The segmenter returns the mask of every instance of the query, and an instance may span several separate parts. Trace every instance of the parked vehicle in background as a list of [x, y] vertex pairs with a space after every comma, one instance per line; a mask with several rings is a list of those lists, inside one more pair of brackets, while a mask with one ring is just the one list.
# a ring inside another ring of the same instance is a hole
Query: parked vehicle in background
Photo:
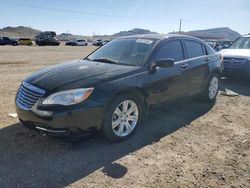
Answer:
[[219, 41], [221, 42], [217, 42], [217, 44], [214, 49], [216, 50], [214, 51], [221, 51], [221, 50], [229, 48], [233, 42], [234, 41]]
[[33, 45], [32, 40], [29, 38], [19, 38], [18, 40], [18, 44], [21, 45], [26, 45], [30, 46]]
[[237, 40], [227, 49], [221, 51], [221, 55], [223, 56], [223, 60], [224, 68], [223, 75], [228, 76], [241, 76], [239, 77], [245, 76], [250, 78], [250, 34], [242, 37]]
[[44, 46], [48, 45], [55, 46], [59, 46], [60, 44], [60, 43], [56, 38], [56, 33], [53, 31], [44, 31], [46, 32], [42, 32], [35, 36], [35, 43], [40, 46]]
[[102, 46], [103, 40], [101, 39], [97, 39], [93, 41], [93, 45], [96, 46]]
[[106, 44], [112, 40], [103, 40], [101, 46], [105, 45]]
[[201, 40], [190, 36], [170, 35], [152, 35], [139, 35], [117, 38], [96, 50], [84, 59], [70, 63], [60, 64], [43, 69], [26, 78], [22, 83], [16, 95], [16, 108], [19, 119], [24, 124], [30, 127], [44, 132], [48, 134], [64, 134], [74, 130], [79, 130], [89, 132], [97, 129], [101, 130], [106, 137], [113, 141], [121, 141], [126, 139], [132, 135], [139, 126], [143, 119], [150, 112], [160, 107], [171, 104], [175, 104], [194, 96], [200, 96], [205, 100], [209, 102], [215, 101], [218, 91], [221, 72], [221, 63], [220, 54], [216, 53], [210, 46]]
[[71, 46], [76, 46], [76, 45], [75, 41], [68, 41], [64, 43], [66, 44], [64, 45]]
[[0, 37], [0, 45], [10, 45], [17, 46], [18, 44], [19, 43], [15, 40], [11, 39], [8, 37]]
[[66, 42], [65, 45], [74, 46], [88, 46], [89, 43], [88, 42], [86, 39], [77, 39], [79, 40], [70, 41]]
[[210, 40], [205, 41], [216, 51], [221, 51], [222, 49], [226, 49], [230, 47], [233, 42], [234, 41], [219, 41], [215, 40], [217, 41]]

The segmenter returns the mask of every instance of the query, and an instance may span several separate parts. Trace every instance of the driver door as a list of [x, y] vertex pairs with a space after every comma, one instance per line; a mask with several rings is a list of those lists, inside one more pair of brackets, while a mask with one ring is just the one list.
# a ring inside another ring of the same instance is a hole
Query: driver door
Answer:
[[183, 98], [187, 95], [188, 87], [188, 80], [189, 80], [188, 76], [189, 66], [188, 61], [184, 60], [184, 54], [183, 45], [181, 40], [169, 40], [160, 45], [156, 53], [153, 61], [157, 61], [157, 59], [162, 59], [171, 58], [175, 60], [174, 66], [166, 68], [157, 67], [155, 72], [150, 74], [150, 92], [151, 90], [150, 96], [151, 106], [159, 106], [168, 103], [172, 102], [181, 98]]

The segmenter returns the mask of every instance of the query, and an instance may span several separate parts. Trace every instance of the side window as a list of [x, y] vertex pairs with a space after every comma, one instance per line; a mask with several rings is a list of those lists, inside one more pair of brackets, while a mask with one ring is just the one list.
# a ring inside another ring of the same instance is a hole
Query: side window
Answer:
[[207, 55], [215, 54], [214, 53], [214, 51], [212, 47], [206, 46]]
[[185, 46], [186, 44], [188, 58], [192, 58], [197, 57], [205, 55], [204, 54], [203, 48], [201, 43], [194, 41], [189, 40], [185, 40]]
[[179, 61], [184, 60], [183, 50], [182, 45], [180, 40], [176, 40], [172, 41], [169, 41], [165, 43], [166, 44], [161, 47], [160, 48], [157, 54], [156, 55], [156, 59], [167, 58], [171, 58], [175, 60], [175, 61]]
[[201, 45], [203, 50], [203, 54], [205, 55], [209, 55], [208, 54], [206, 47], [202, 44]]

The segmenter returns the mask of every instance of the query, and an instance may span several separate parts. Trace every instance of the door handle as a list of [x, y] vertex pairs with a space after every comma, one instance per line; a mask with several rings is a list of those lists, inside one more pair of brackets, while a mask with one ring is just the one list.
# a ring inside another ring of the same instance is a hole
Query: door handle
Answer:
[[185, 68], [184, 69], [188, 67], [189, 66], [187, 62], [186, 64], [182, 64], [181, 67], [181, 68]]
[[204, 60], [208, 62], [212, 60], [211, 59], [207, 57], [207, 58]]

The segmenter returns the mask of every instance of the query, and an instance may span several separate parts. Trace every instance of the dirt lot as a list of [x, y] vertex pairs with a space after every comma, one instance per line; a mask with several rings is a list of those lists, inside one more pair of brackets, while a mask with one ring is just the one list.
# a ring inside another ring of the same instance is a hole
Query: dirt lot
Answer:
[[116, 144], [106, 141], [100, 134], [77, 142], [65, 142], [41, 136], [20, 125], [17, 118], [8, 117], [8, 113], [15, 112], [14, 103], [14, 96], [22, 79], [32, 72], [43, 67], [69, 60], [82, 58], [95, 47], [6, 47], [0, 47], [0, 155], [0, 187], [66, 187], [187, 187], [250, 187], [250, 88], [249, 81], [224, 79], [221, 90], [228, 88], [240, 94], [236, 97], [230, 97], [219, 94], [216, 104], [206, 104], [196, 99], [150, 117], [130, 140]]

